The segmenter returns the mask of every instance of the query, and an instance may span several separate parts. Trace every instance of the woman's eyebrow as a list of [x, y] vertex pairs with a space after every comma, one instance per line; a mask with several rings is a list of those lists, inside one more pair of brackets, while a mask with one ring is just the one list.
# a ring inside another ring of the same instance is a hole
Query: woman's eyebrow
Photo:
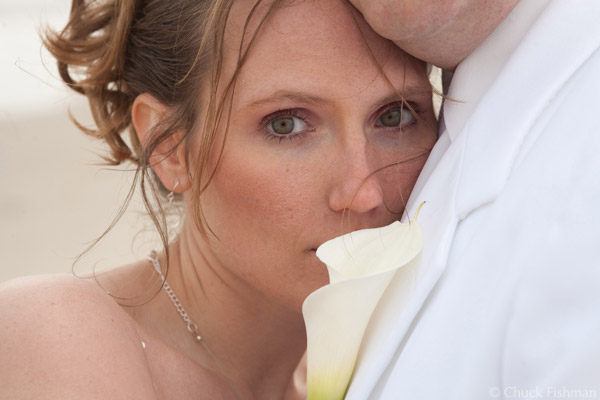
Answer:
[[245, 107], [256, 107], [264, 104], [281, 102], [286, 100], [291, 102], [309, 105], [322, 105], [330, 102], [330, 101], [321, 97], [315, 96], [300, 92], [284, 90], [279, 90], [264, 97], [252, 100], [244, 104]]
[[[248, 102], [243, 103], [243, 106], [252, 108], [271, 103], [278, 103], [284, 101], [289, 101], [295, 103], [310, 105], [320, 105], [329, 104], [333, 102], [332, 100], [297, 91], [283, 90], [278, 90], [264, 97], [249, 100]], [[423, 85], [419, 85], [417, 86], [408, 86], [397, 92], [388, 95], [378, 101], [377, 104], [384, 104], [399, 101], [403, 98], [427, 94], [431, 95], [431, 88]]]
[[420, 96], [427, 95], [431, 96], [433, 93], [431, 88], [423, 85], [417, 86], [408, 86], [396, 92], [385, 96], [380, 99], [376, 104], [384, 104], [396, 102], [403, 100], [407, 100], [413, 96]]

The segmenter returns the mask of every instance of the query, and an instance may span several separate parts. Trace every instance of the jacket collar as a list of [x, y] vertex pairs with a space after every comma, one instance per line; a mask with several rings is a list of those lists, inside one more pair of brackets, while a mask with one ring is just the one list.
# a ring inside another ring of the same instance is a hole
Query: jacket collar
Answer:
[[[528, 33], [522, 40], [470, 117], [461, 133], [468, 135], [464, 163], [457, 192], [456, 211], [462, 218], [474, 210], [492, 201], [499, 195], [510, 175], [526, 152], [527, 148], [541, 131], [533, 128], [551, 100], [559, 96], [561, 91], [582, 64], [600, 48], [600, 26], [597, 22], [597, 17], [600, 13], [600, 2], [592, 0], [580, 0], [576, 2], [565, 0], [555, 0], [546, 7]], [[478, 67], [486, 68], [487, 64], [483, 63]]]

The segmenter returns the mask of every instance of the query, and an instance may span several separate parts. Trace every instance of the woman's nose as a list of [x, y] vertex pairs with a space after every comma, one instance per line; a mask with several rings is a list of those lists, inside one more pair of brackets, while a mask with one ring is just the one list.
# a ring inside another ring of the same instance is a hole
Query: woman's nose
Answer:
[[377, 208], [383, 204], [383, 190], [377, 177], [374, 173], [374, 168], [369, 165], [366, 147], [361, 145], [362, 148], [341, 155], [344, 160], [337, 166], [336, 181], [331, 190], [329, 198], [329, 205], [331, 209], [337, 212], [342, 212], [346, 210], [361, 213], [367, 213]]

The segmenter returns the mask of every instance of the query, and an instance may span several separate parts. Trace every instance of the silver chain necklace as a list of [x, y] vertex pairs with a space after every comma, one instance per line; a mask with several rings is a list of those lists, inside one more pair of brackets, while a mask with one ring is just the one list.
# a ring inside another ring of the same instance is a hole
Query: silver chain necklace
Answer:
[[199, 342], [201, 344], [217, 366], [220, 372], [225, 379], [235, 395], [237, 400], [241, 400], [241, 397], [229, 377], [225, 372], [221, 364], [202, 338], [198, 331], [198, 325], [189, 317], [182, 304], [168, 283], [161, 270], [157, 255], [155, 251], [152, 251], [147, 258], [152, 264], [155, 270], [159, 276], [163, 284], [163, 288], [183, 320], [186, 323], [187, 329], [192, 335], [195, 341]]

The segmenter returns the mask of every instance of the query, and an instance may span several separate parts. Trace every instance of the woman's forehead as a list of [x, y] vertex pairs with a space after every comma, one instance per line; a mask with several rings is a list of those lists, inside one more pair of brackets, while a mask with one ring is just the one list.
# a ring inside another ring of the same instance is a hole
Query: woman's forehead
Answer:
[[[288, 55], [311, 56], [315, 59], [321, 60], [341, 55], [348, 58], [348, 63], [372, 50], [376, 56], [385, 56], [392, 50], [389, 42], [378, 35], [368, 26], [360, 14], [347, 3], [341, 0], [286, 0], [279, 2], [271, 9], [274, 2], [270, 0], [261, 2], [248, 22], [248, 15], [257, 0], [241, 0], [235, 2], [232, 8], [226, 32], [226, 46], [230, 56], [237, 57], [244, 29], [247, 23], [243, 47], [247, 49], [252, 37], [256, 34], [250, 54], [254, 56], [258, 54], [265, 55], [280, 54], [272, 60], [285, 59]], [[399, 53], [402, 51], [393, 49]]]
[[[241, 85], [259, 81], [262, 89], [267, 89], [270, 84], [277, 86], [283, 80], [296, 87], [306, 87], [312, 85], [326, 87], [337, 84], [336, 89], [344, 90], [339, 84], [344, 83], [351, 87], [356, 88], [375, 79], [379, 71], [371, 56], [374, 56], [387, 73], [401, 70], [404, 63], [405, 55], [388, 41], [380, 37], [371, 30], [359, 14], [341, 0], [307, 0], [303, 1], [287, 1], [273, 9], [262, 25], [253, 43], [240, 75]], [[228, 31], [226, 57], [227, 70], [235, 68], [242, 32], [249, 10], [255, 1], [241, 0], [232, 11], [231, 25]], [[271, 3], [266, 2], [249, 23], [244, 43], [248, 43]], [[273, 90], [282, 89], [275, 86]], [[344, 82], [338, 82], [342, 77]]]

